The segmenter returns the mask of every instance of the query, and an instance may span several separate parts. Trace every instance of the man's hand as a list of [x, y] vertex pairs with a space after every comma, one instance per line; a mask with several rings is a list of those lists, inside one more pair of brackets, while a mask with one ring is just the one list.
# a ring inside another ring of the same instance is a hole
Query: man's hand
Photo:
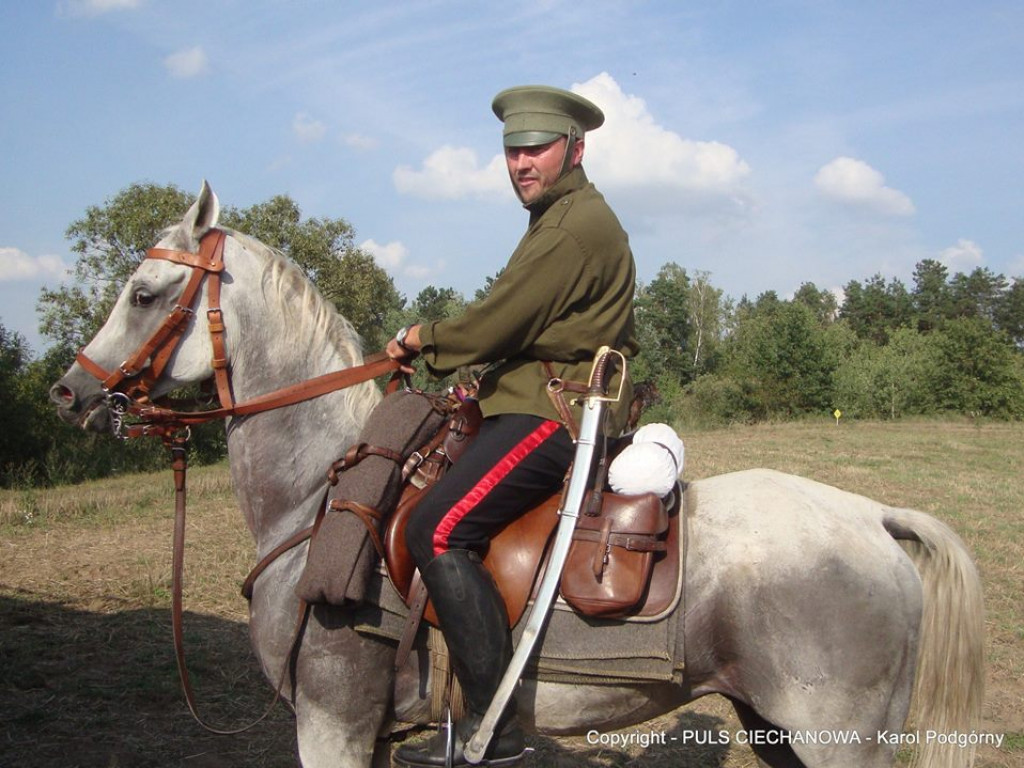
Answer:
[[410, 363], [419, 353], [421, 346], [419, 335], [420, 325], [407, 326], [399, 331], [395, 338], [391, 339], [386, 346], [386, 354], [392, 359], [402, 362], [400, 369], [405, 374], [413, 374], [416, 370]]

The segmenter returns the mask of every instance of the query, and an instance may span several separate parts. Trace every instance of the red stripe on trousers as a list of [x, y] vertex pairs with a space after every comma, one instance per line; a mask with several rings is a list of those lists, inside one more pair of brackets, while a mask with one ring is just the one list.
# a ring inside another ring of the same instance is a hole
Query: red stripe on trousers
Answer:
[[560, 423], [549, 419], [523, 439], [490, 470], [478, 482], [463, 498], [459, 500], [443, 518], [435, 530], [433, 538], [434, 554], [439, 555], [448, 549], [448, 540], [452, 531], [463, 518], [479, 505], [494, 488], [533, 451], [538, 447], [559, 428]]

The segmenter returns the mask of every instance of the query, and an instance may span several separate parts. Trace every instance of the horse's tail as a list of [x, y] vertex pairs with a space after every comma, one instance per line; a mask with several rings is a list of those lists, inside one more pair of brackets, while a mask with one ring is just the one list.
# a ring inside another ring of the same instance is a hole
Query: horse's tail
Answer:
[[944, 735], [969, 732], [978, 726], [981, 715], [984, 681], [984, 620], [981, 582], [969, 552], [957, 534], [940, 521], [921, 512], [890, 508], [884, 513], [883, 524], [888, 532], [903, 543], [921, 578], [923, 590], [923, 609], [916, 674], [910, 720], [919, 734], [918, 747], [912, 765], [928, 768], [951, 768], [974, 764], [974, 747], [959, 747], [955, 738], [926, 738], [928, 732]]

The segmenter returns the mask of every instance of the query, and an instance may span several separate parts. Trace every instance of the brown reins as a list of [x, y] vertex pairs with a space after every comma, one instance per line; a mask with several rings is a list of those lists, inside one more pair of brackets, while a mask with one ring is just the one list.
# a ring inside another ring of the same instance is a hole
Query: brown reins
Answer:
[[[397, 386], [399, 365], [383, 352], [367, 357], [363, 364], [296, 383], [237, 404], [234, 400], [224, 338], [225, 329], [220, 301], [221, 275], [224, 270], [223, 254], [226, 236], [222, 230], [212, 229], [202, 239], [198, 253], [156, 248], [148, 249], [146, 258], [162, 259], [190, 267], [192, 272], [176, 303], [159, 328], [115, 370], [109, 372], [80, 350], [75, 358], [82, 368], [100, 381], [109, 408], [114, 411], [119, 437], [159, 436], [170, 449], [175, 489], [175, 517], [172, 564], [172, 632], [179, 675], [189, 710], [200, 725], [215, 734], [228, 735], [243, 732], [265, 719], [278, 701], [308, 617], [308, 604], [301, 600], [292, 644], [282, 669], [272, 701], [260, 717], [242, 728], [227, 730], [209, 726], [198, 713], [186, 663], [183, 636], [183, 581], [188, 429], [190, 425], [265, 412], [303, 402], [389, 373], [393, 374], [389, 389]], [[220, 408], [197, 411], [178, 411], [152, 401], [150, 395], [193, 318], [203, 280], [208, 281], [208, 325], [214, 354], [211, 360]], [[290, 537], [261, 560], [246, 579], [242, 592], [250, 600], [255, 579], [279, 556], [310, 538], [316, 524]], [[127, 412], [139, 421], [124, 427], [120, 418]], [[325, 505], [321, 502], [317, 521]]]

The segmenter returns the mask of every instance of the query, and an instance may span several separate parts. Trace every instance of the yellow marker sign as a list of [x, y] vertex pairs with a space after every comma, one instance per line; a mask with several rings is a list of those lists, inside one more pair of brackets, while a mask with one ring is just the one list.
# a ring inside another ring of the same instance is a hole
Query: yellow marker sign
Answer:
[[839, 409], [836, 409], [833, 414], [834, 418], [835, 416], [837, 426], [838, 426], [842, 413]]

